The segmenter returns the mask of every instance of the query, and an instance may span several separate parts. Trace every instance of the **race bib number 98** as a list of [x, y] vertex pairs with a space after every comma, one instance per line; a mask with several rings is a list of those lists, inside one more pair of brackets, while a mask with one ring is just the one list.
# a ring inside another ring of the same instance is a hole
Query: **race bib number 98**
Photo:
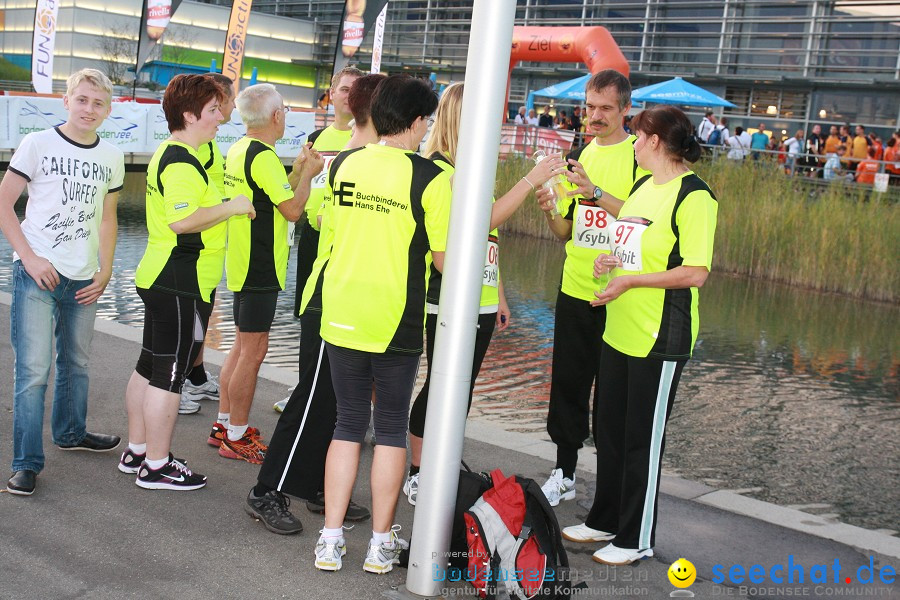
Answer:
[[579, 203], [575, 220], [573, 242], [576, 247], [586, 248], [601, 251], [610, 251], [610, 243], [609, 226], [614, 220], [605, 210], [590, 203]]
[[640, 217], [622, 217], [613, 223], [611, 230], [613, 254], [621, 259], [624, 271], [642, 271], [642, 250], [641, 239], [644, 233], [653, 221]]
[[494, 287], [498, 287], [499, 283], [499, 249], [498, 238], [495, 236], [490, 236], [488, 242], [483, 274], [483, 285]]

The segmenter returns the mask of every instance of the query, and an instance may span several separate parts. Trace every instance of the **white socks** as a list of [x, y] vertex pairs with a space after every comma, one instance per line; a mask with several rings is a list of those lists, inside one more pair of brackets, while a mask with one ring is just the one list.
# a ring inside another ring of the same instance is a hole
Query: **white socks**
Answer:
[[323, 528], [321, 536], [321, 539], [328, 542], [334, 542], [338, 540], [343, 537], [343, 527], [331, 529], [327, 528]]
[[242, 425], [234, 425], [230, 423], [227, 426], [228, 431], [227, 434], [229, 441], [236, 441], [242, 438], [249, 426], [248, 424]]
[[372, 539], [369, 545], [377, 545], [386, 544], [390, 543], [391, 539], [391, 530], [383, 533], [378, 533], [373, 530]]
[[146, 455], [146, 443], [141, 444], [137, 444], [129, 442], [128, 447], [134, 455]]
[[165, 466], [169, 461], [168, 457], [163, 459], [157, 460], [151, 460], [145, 459], [144, 462], [149, 469], [154, 470], [158, 470]]
[[222, 425], [226, 427], [230, 424], [230, 413], [225, 413], [219, 412], [217, 418], [217, 422]]

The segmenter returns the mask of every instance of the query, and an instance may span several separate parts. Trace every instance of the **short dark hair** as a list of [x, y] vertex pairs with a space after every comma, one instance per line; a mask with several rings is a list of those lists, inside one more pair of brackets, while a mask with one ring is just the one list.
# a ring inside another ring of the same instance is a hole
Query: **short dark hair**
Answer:
[[193, 74], [181, 74], [175, 76], [166, 87], [162, 103], [163, 110], [168, 124], [169, 131], [173, 133], [185, 129], [184, 113], [188, 112], [194, 114], [199, 120], [204, 106], [213, 99], [223, 102], [226, 98], [224, 89], [212, 78], [205, 75]]
[[380, 83], [375, 91], [371, 107], [371, 118], [378, 135], [395, 135], [409, 129], [417, 118], [430, 116], [437, 109], [438, 99], [430, 84], [424, 80], [400, 74], [389, 76]]
[[360, 77], [355, 80], [350, 89], [348, 97], [348, 101], [349, 107], [357, 126], [366, 126], [370, 119], [371, 105], [374, 93], [377, 87], [387, 77], [383, 74], [371, 74]]
[[210, 72], [205, 75], [211, 78], [222, 87], [223, 87], [228, 97], [234, 96], [233, 85], [234, 83], [232, 79], [225, 75], [220, 73], [214, 72]]
[[667, 154], [674, 159], [684, 159], [690, 162], [696, 162], [701, 154], [701, 148], [697, 139], [693, 134], [693, 127], [687, 116], [677, 107], [669, 105], [657, 105], [643, 111], [634, 117], [631, 125], [632, 129], [647, 135], [657, 135], [662, 143]]
[[605, 69], [593, 75], [586, 84], [586, 91], [600, 92], [610, 86], [614, 87], [619, 97], [619, 109], [622, 110], [631, 102], [631, 96], [632, 88], [630, 82], [624, 75], [613, 69]]

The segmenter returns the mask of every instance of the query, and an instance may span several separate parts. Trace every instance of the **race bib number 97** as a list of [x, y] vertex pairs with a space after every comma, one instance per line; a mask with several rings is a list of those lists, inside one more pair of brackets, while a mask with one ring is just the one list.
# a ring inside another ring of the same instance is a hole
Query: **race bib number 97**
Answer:
[[611, 246], [613, 250], [613, 254], [621, 260], [625, 271], [642, 271], [642, 250], [641, 239], [644, 233], [653, 221], [640, 217], [623, 217], [615, 221], [611, 228]]
[[601, 251], [610, 251], [610, 243], [609, 226], [614, 220], [606, 211], [590, 202], [586, 203], [583, 201], [578, 204], [574, 228], [573, 242], [576, 247], [585, 248]]

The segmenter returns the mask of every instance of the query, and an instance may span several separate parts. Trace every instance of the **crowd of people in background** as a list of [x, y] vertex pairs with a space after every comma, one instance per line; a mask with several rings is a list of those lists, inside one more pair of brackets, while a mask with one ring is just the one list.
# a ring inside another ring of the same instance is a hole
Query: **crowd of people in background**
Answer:
[[696, 127], [697, 135], [708, 150], [721, 146], [730, 160], [743, 160], [749, 157], [753, 160], [774, 159], [787, 173], [828, 180], [838, 180], [873, 185], [877, 174], [883, 172], [888, 174], [891, 185], [900, 185], [900, 131], [895, 131], [886, 142], [875, 132], [866, 132], [864, 125], [857, 125], [852, 136], [850, 125], [831, 125], [827, 136], [819, 124], [813, 125], [808, 134], [799, 128], [792, 136], [778, 136], [775, 132], [767, 131], [765, 123], [760, 123], [752, 134], [740, 125], [729, 131], [727, 116], [717, 117], [709, 110]]
[[[809, 132], [799, 129], [791, 136], [776, 133], [761, 122], [755, 128], [740, 126], [730, 129], [727, 116], [717, 116], [708, 110], [695, 129], [695, 134], [709, 152], [720, 147], [727, 158], [734, 161], [751, 160], [773, 160], [787, 173], [828, 180], [838, 180], [873, 185], [877, 173], [888, 173], [890, 185], [900, 185], [900, 131], [895, 131], [886, 142], [876, 132], [867, 132], [864, 126], [830, 125], [827, 136], [820, 124], [813, 125]], [[582, 142], [585, 130], [581, 115], [583, 110], [579, 105], [572, 108], [556, 108], [548, 104], [537, 114], [536, 110], [521, 106], [511, 121], [517, 125], [576, 131], [576, 145]], [[625, 130], [630, 133], [631, 115], [625, 118]]]
[[515, 124], [574, 131], [580, 133], [586, 131], [582, 122], [582, 107], [576, 106], [570, 109], [559, 109], [554, 114], [552, 105], [545, 105], [539, 116], [534, 108], [529, 109], [525, 106], [519, 107], [518, 111], [511, 121]]

